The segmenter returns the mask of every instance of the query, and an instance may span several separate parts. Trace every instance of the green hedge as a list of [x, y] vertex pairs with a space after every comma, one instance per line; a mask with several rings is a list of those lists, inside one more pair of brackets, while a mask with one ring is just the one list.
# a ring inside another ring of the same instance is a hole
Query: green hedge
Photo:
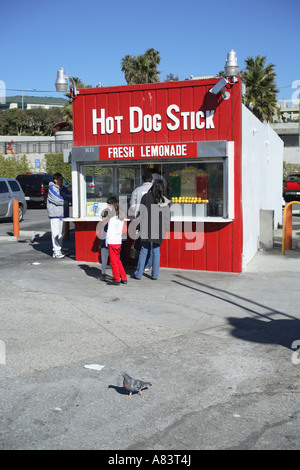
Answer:
[[72, 178], [71, 165], [70, 163], [65, 163], [63, 160], [63, 154], [61, 153], [52, 153], [48, 154], [45, 154], [45, 165], [44, 163], [45, 171], [46, 173], [53, 174], [58, 172], [61, 173], [68, 182], [71, 182]]
[[286, 163], [284, 161], [283, 166], [283, 179], [285, 180], [289, 174], [294, 173], [300, 173], [300, 165], [298, 164], [296, 164]]
[[[0, 154], [0, 177], [16, 178], [17, 175], [25, 173], [36, 173], [36, 170], [32, 166], [31, 162], [27, 159], [26, 155], [21, 156], [19, 155], [6, 157]], [[43, 165], [43, 171], [47, 173], [53, 174], [57, 172], [61, 173], [65, 178], [69, 182], [71, 182], [71, 164], [63, 161], [63, 153], [58, 153], [54, 154], [52, 153], [50, 154], [45, 154], [45, 161]]]
[[12, 178], [16, 178], [17, 175], [24, 173], [28, 173], [33, 171], [32, 165], [27, 159], [26, 155], [20, 156], [13, 156], [5, 157], [2, 155], [0, 155], [0, 177]]

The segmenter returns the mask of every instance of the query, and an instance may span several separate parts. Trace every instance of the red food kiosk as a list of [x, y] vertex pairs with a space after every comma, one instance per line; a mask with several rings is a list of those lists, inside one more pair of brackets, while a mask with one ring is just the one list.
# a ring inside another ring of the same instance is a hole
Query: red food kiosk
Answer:
[[[164, 181], [171, 204], [171, 220], [170, 231], [161, 245], [161, 267], [184, 269], [231, 272], [240, 273], [258, 249], [259, 231], [259, 219], [262, 209], [272, 209], [274, 226], [282, 221], [281, 198], [283, 143], [271, 128], [257, 120], [242, 103], [242, 83], [240, 77], [213, 78], [116, 87], [79, 89], [73, 96], [73, 147], [69, 160], [72, 164], [72, 187], [73, 195], [72, 220], [75, 224], [76, 261], [99, 262], [99, 248], [102, 220], [100, 215], [109, 196], [116, 195], [126, 209], [133, 189], [142, 184], [142, 175], [145, 168], [149, 169]], [[128, 255], [133, 237], [128, 236], [126, 245]], [[131, 223], [128, 216], [129, 236]]]
[[211, 89], [219, 83], [221, 79], [208, 79], [103, 88], [79, 89], [73, 103], [73, 143], [72, 156], [73, 216], [75, 228], [76, 257], [78, 261], [99, 262], [99, 234], [101, 226], [101, 211], [106, 205], [107, 198], [112, 195], [120, 196], [127, 203], [134, 188], [141, 184], [143, 169], [147, 167], [163, 178], [167, 185], [168, 195], [171, 201], [171, 224], [169, 232], [161, 247], [161, 267], [213, 271], [242, 272], [242, 215], [241, 192], [241, 110], [242, 106], [241, 79], [237, 78], [236, 82], [226, 84], [222, 91], [227, 90], [226, 100], [223, 93], [210, 93]]

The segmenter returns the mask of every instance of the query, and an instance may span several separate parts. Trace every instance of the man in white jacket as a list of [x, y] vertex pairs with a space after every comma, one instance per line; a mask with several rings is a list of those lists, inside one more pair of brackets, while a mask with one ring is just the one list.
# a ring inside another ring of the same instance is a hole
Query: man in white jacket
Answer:
[[143, 184], [140, 186], [134, 189], [132, 193], [129, 205], [129, 209], [128, 214], [136, 216], [136, 215], [139, 210], [140, 203], [143, 196], [143, 195], [147, 193], [151, 187], [153, 183], [153, 179], [152, 174], [149, 170], [145, 170], [145, 171], [142, 176], [142, 178]]
[[64, 212], [67, 202], [72, 202], [72, 197], [69, 191], [63, 185], [63, 176], [59, 173], [55, 173], [53, 177], [54, 182], [50, 182], [49, 185], [47, 201], [47, 210], [50, 221], [52, 239], [53, 253], [53, 258], [59, 259], [64, 258], [65, 255], [62, 253], [62, 249], [64, 234], [64, 224], [63, 220], [64, 216]]

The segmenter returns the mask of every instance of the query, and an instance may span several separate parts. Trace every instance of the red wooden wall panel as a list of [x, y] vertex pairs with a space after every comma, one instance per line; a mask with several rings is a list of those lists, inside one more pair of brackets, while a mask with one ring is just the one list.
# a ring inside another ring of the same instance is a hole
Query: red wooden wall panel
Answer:
[[[213, 224], [209, 224], [205, 232], [200, 235], [204, 237], [204, 244], [199, 245], [199, 249], [187, 249], [187, 243], [193, 244], [194, 240], [194, 232], [188, 232], [187, 237], [181, 232], [174, 232], [172, 222], [170, 232], [161, 245], [161, 267], [165, 267], [179, 269], [206, 270], [211, 271], [236, 272], [232, 267], [232, 241], [231, 230], [232, 224], [228, 224], [227, 230], [221, 227], [217, 231]], [[100, 240], [97, 234], [97, 222], [75, 222], [76, 258], [77, 261], [93, 262], [97, 263], [101, 261], [100, 250], [99, 251]], [[126, 266], [130, 266], [133, 264], [129, 257], [132, 241], [128, 237], [126, 250], [127, 258]], [[219, 244], [219, 249], [215, 249]], [[225, 236], [227, 240], [225, 244]]]
[[[128, 92], [124, 92], [119, 94], [120, 104], [120, 116], [124, 116], [131, 105], [131, 94], [128, 90]], [[126, 134], [124, 135], [129, 135], [129, 120], [122, 120], [122, 131]]]
[[76, 254], [76, 261], [96, 262], [100, 262], [100, 253], [99, 249], [100, 245], [99, 231], [97, 229], [97, 222], [75, 222], [75, 232]]
[[[169, 237], [167, 246], [168, 252], [168, 267], [172, 268], [176, 268], [180, 266], [181, 252], [181, 246], [179, 237], [181, 237], [182, 233], [176, 231], [176, 224], [172, 223], [171, 224], [171, 230], [168, 235]], [[161, 252], [164, 248], [162, 245], [162, 247]]]
[[169, 265], [169, 246], [168, 248], [169, 243], [169, 239], [167, 236], [163, 241], [160, 248], [160, 265], [163, 266], [168, 267]]
[[161, 123], [162, 125], [161, 131], [156, 133], [156, 142], [159, 143], [167, 142], [168, 140], [168, 130], [165, 124], [166, 120], [164, 114], [168, 106], [168, 89], [159, 89], [156, 91], [156, 95], [157, 111], [162, 117]]
[[231, 89], [231, 95], [230, 99], [232, 108], [231, 121], [232, 119], [231, 140], [234, 141], [235, 148], [234, 159], [234, 170], [235, 192], [234, 196], [235, 212], [235, 218], [233, 222], [232, 233], [232, 246], [233, 250], [232, 263], [232, 272], [241, 272], [242, 270], [243, 234], [242, 209], [242, 157], [241, 153], [242, 137], [242, 104], [241, 87], [235, 87], [235, 84]]
[[85, 222], [75, 222], [75, 236], [76, 256], [76, 260], [79, 261], [88, 261], [89, 255], [86, 250], [85, 231]]
[[219, 270], [222, 271], [228, 271], [228, 272], [232, 271], [233, 250], [232, 249], [232, 230], [233, 224], [229, 223], [223, 226], [222, 230], [220, 230], [219, 247]]
[[88, 95], [85, 100], [84, 115], [85, 122], [84, 123], [84, 129], [81, 131], [85, 133], [85, 139], [89, 141], [91, 143], [88, 145], [97, 145], [97, 135], [93, 135], [92, 128], [93, 130], [92, 123], [92, 114], [91, 109], [97, 108], [97, 96], [95, 95]]

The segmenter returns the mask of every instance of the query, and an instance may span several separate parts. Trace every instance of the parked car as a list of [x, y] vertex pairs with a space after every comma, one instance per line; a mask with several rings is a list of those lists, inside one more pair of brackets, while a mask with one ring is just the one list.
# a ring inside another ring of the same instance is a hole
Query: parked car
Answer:
[[24, 193], [19, 183], [16, 179], [10, 178], [0, 178], [0, 218], [13, 218], [13, 201], [18, 199], [19, 203], [19, 221], [21, 222], [25, 213], [27, 209], [27, 205]]
[[86, 175], [86, 186], [87, 198], [93, 198], [110, 197], [112, 194], [112, 187], [113, 189], [112, 183], [110, 177], [103, 175], [96, 174], [94, 175]]
[[132, 178], [127, 178], [124, 178], [119, 181], [119, 192], [120, 194], [124, 194], [131, 195], [131, 194], [134, 189], [134, 179]]
[[[53, 174], [46, 174], [41, 173], [39, 174], [21, 174], [16, 177], [20, 184], [25, 194], [26, 202], [27, 200], [28, 205], [37, 204], [45, 207], [47, 202], [49, 182], [53, 182]], [[64, 185], [71, 193], [71, 185], [64, 179]]]
[[289, 175], [288, 176], [285, 182], [284, 188], [284, 192], [283, 196], [286, 203], [293, 201], [300, 201], [300, 173], [293, 173]]

